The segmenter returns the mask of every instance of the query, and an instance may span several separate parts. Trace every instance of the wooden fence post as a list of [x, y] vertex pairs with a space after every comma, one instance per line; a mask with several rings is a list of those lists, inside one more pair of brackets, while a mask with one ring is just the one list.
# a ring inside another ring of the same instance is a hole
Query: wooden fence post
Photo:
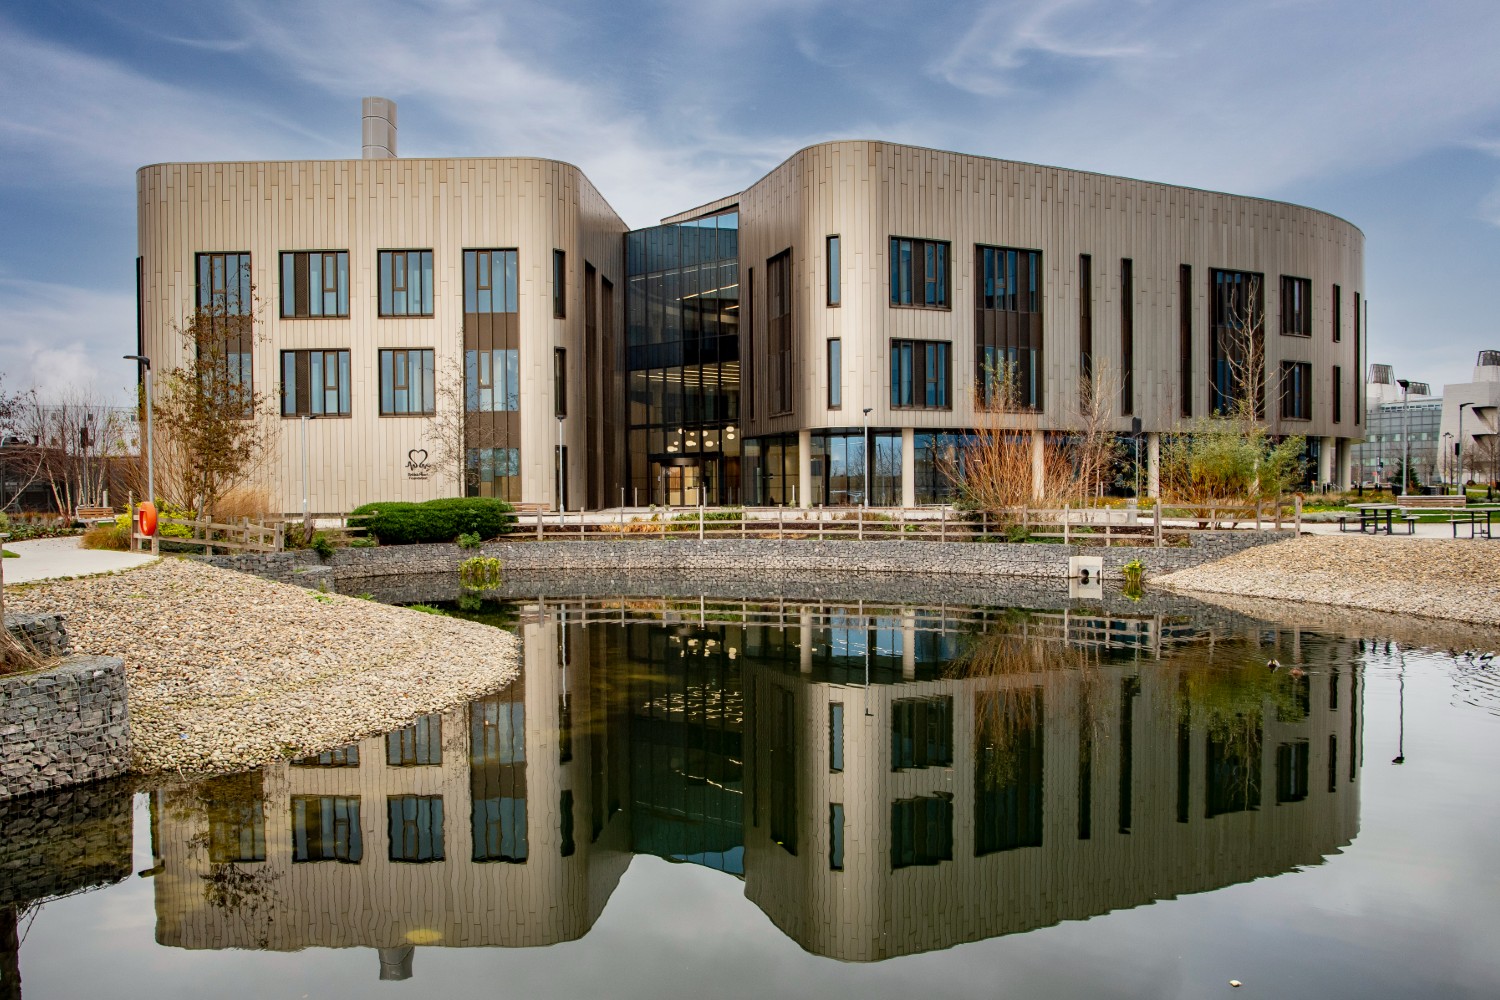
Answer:
[[1296, 533], [1300, 536], [1301, 532], [1302, 516], [1302, 497], [1299, 493], [1294, 496], [1294, 524]]
[[1070, 504], [1065, 503], [1063, 514], [1063, 544], [1066, 545], [1070, 544], [1070, 533], [1069, 529], [1070, 525]]
[[1162, 513], [1162, 502], [1160, 497], [1158, 497], [1154, 506], [1154, 547], [1159, 548], [1163, 546]]

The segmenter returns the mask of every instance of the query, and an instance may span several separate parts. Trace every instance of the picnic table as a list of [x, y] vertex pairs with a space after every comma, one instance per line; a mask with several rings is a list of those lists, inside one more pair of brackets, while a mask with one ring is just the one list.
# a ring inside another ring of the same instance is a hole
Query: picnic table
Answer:
[[1462, 524], [1468, 524], [1471, 538], [1477, 538], [1481, 532], [1486, 539], [1493, 539], [1493, 519], [1496, 514], [1500, 514], [1500, 507], [1491, 507], [1464, 507], [1430, 508], [1431, 512], [1447, 515], [1452, 529], [1453, 538], [1457, 538], [1457, 528]]
[[1358, 512], [1360, 519], [1360, 532], [1378, 534], [1382, 529], [1382, 518], [1384, 532], [1388, 535], [1392, 534], [1392, 525], [1394, 515], [1403, 509], [1397, 505], [1393, 504], [1356, 504], [1351, 506]]

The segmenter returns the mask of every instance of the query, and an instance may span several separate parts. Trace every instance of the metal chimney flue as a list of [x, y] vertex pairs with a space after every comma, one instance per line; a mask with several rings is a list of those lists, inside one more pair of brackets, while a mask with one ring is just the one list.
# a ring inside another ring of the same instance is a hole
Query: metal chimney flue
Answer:
[[365, 97], [362, 102], [362, 159], [396, 158], [397, 154], [397, 103], [389, 99], [378, 97]]

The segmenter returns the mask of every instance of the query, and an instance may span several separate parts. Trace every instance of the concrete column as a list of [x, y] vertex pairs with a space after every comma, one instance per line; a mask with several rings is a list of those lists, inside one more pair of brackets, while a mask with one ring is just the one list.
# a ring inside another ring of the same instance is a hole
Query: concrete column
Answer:
[[1339, 444], [1337, 457], [1338, 469], [1338, 484], [1341, 489], [1349, 489], [1352, 485], [1352, 449], [1347, 439], [1337, 439]]
[[813, 643], [811, 639], [813, 629], [812, 610], [804, 609], [799, 616], [799, 673], [810, 675], [813, 670]]
[[902, 639], [902, 679], [908, 681], [915, 680], [916, 670], [915, 648], [917, 636], [915, 616], [910, 614], [904, 614], [901, 619]]
[[1031, 435], [1033, 498], [1039, 500], [1043, 498], [1045, 490], [1045, 434], [1039, 430], [1035, 430]]
[[905, 507], [914, 507], [916, 503], [915, 476], [914, 428], [903, 428], [901, 442], [902, 453], [901, 460], [901, 504]]
[[798, 472], [797, 505], [802, 508], [811, 507], [812, 489], [811, 456], [811, 430], [803, 429], [798, 432]]
[[1161, 436], [1159, 432], [1150, 432], [1146, 436], [1147, 460], [1148, 464], [1147, 477], [1147, 496], [1154, 498], [1160, 497], [1161, 454]]
[[1337, 439], [1333, 437], [1321, 437], [1320, 442], [1317, 476], [1319, 486], [1331, 482], [1333, 477], [1334, 464], [1337, 448]]

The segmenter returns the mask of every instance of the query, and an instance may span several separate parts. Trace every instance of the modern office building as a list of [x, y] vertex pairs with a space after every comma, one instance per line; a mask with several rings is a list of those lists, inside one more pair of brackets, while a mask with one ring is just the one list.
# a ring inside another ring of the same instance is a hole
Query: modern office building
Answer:
[[1414, 477], [1422, 484], [1493, 483], [1500, 475], [1500, 351], [1479, 351], [1471, 382], [1446, 384], [1434, 395], [1428, 383], [1398, 379], [1389, 364], [1371, 364], [1366, 389], [1366, 433], [1363, 441], [1353, 446], [1353, 481], [1367, 484], [1399, 482], [1401, 465], [1409, 452]]
[[[394, 104], [368, 99], [364, 160], [153, 165], [139, 170], [141, 351], [166, 368], [184, 357], [178, 330], [199, 307], [255, 316], [255, 334], [225, 345], [235, 371], [276, 400], [282, 419], [264, 479], [273, 507], [299, 509], [306, 447], [311, 508], [333, 512], [375, 499], [422, 499], [465, 491], [552, 506], [719, 502], [804, 505], [936, 503], [952, 492], [940, 465], [974, 427], [1037, 428], [1062, 436], [1079, 427], [1083, 384], [1107, 385], [1118, 433], [1140, 429], [1154, 471], [1161, 437], [1253, 391], [1273, 433], [1305, 435], [1318, 481], [1349, 481], [1350, 441], [1363, 436], [1364, 235], [1345, 220], [1291, 204], [883, 142], [835, 141], [804, 148], [749, 188], [632, 233], [575, 166], [530, 158], [397, 159]], [[998, 380], [1010, 407], [994, 412]]]

